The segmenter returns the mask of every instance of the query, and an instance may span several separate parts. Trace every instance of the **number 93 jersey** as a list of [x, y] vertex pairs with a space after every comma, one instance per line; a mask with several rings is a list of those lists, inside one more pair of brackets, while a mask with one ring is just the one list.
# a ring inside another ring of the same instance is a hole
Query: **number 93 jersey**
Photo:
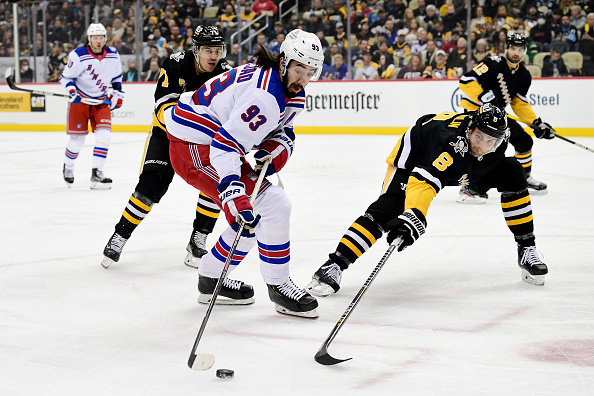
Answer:
[[210, 145], [210, 159], [221, 180], [227, 176], [240, 174], [241, 158], [272, 135], [276, 131], [287, 131], [292, 136], [292, 125], [294, 117], [300, 113], [306, 103], [304, 90], [296, 98], [289, 98], [285, 96], [282, 83], [277, 71], [270, 69], [265, 70], [253, 64], [247, 64], [231, 70], [209, 80], [196, 91], [182, 94], [177, 105], [165, 111], [165, 121], [168, 133], [180, 140], [201, 145]]

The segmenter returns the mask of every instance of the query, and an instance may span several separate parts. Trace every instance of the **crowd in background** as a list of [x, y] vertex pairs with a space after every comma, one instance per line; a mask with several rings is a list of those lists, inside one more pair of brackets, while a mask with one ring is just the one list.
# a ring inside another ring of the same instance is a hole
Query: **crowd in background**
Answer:
[[[468, 69], [467, 42], [471, 42], [470, 66], [474, 66], [487, 56], [504, 54], [506, 36], [514, 32], [522, 33], [529, 39], [525, 64], [533, 64], [539, 52], [548, 54], [538, 62], [539, 75], [558, 77], [577, 75], [594, 75], [594, 13], [591, 0], [488, 0], [472, 1], [470, 31], [468, 35], [466, 2], [462, 0], [351, 0], [352, 13], [349, 21], [344, 1], [326, 0], [301, 1], [297, 12], [282, 19], [278, 16], [280, 0], [238, 0], [241, 13], [237, 18], [237, 0], [142, 0], [142, 37], [136, 38], [135, 2], [122, 0], [46, 1], [47, 48], [43, 48], [42, 22], [38, 22], [37, 37], [30, 38], [30, 20], [25, 13], [19, 18], [18, 35], [20, 55], [24, 57], [48, 55], [48, 81], [57, 81], [65, 64], [69, 52], [83, 44], [86, 33], [85, 6], [90, 6], [91, 16], [96, 15], [107, 31], [107, 44], [116, 48], [121, 55], [134, 54], [138, 44], [142, 49], [142, 64], [129, 60], [123, 81], [157, 81], [162, 60], [173, 52], [191, 49], [191, 36], [197, 24], [211, 24], [219, 26], [229, 40], [236, 30], [238, 21], [245, 26], [261, 15], [267, 16], [244, 33], [256, 31], [267, 24], [268, 28], [256, 35], [252, 44], [242, 47], [242, 62], [247, 62], [259, 44], [278, 52], [286, 33], [298, 27], [317, 34], [324, 48], [325, 61], [322, 79], [457, 79]], [[0, 5], [0, 57], [14, 56], [12, 5], [4, 1]], [[564, 53], [580, 53], [584, 63], [581, 69], [572, 69], [564, 63]], [[238, 64], [239, 45], [235, 43], [228, 46], [227, 60], [234, 66]], [[28, 59], [21, 61], [21, 80], [26, 81], [33, 76]], [[32, 2], [21, 2], [23, 9], [31, 7]], [[351, 30], [351, 37], [347, 37], [347, 23]], [[36, 21], [43, 20], [40, 10]], [[347, 70], [350, 62], [352, 75]], [[349, 45], [351, 58], [347, 59]]]

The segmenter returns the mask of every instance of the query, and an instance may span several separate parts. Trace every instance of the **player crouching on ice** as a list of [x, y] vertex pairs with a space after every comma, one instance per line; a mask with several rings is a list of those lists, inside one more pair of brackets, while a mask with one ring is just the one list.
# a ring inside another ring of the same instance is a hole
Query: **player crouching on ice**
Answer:
[[[291, 155], [294, 147], [293, 119], [302, 111], [305, 101], [304, 87], [311, 81], [319, 78], [324, 58], [320, 42], [316, 35], [296, 29], [288, 34], [277, 55], [260, 46], [255, 55], [257, 61], [228, 71], [208, 81], [196, 91], [182, 94], [176, 106], [165, 111], [165, 122], [170, 144], [170, 155], [174, 171], [188, 183], [217, 202], [224, 211], [230, 226], [223, 232], [213, 248], [199, 261], [198, 274], [199, 303], [209, 303], [238, 229], [238, 219], [248, 225], [237, 247], [228, 271], [235, 269], [257, 242], [260, 261], [260, 271], [268, 287], [269, 295], [279, 313], [312, 318], [318, 317], [316, 299], [293, 283], [289, 276], [290, 247], [289, 222], [291, 203], [283, 189], [264, 180], [259, 191], [253, 191], [258, 176], [244, 157], [255, 149], [255, 160], [260, 163], [270, 159], [267, 176], [280, 171]], [[217, 303], [238, 304], [253, 304], [253, 287], [242, 282], [225, 278], [220, 295], [226, 299], [216, 299]], [[247, 197], [257, 193], [253, 208]]]
[[307, 289], [316, 296], [326, 296], [339, 290], [342, 273], [375, 243], [386, 232], [388, 244], [400, 237], [404, 240], [399, 247], [399, 251], [413, 244], [425, 231], [427, 213], [431, 202], [444, 186], [464, 185], [480, 180], [484, 185], [496, 188], [501, 194], [501, 204], [506, 222], [518, 245], [518, 261], [524, 281], [534, 285], [544, 285], [544, 276], [548, 271], [547, 267], [540, 259], [536, 249], [530, 198], [524, 170], [516, 158], [505, 156], [509, 135], [505, 111], [490, 104], [483, 104], [476, 112], [462, 114], [447, 112], [437, 115], [431, 114], [423, 116], [400, 139], [387, 160], [388, 168], [380, 197], [350, 227], [341, 239], [335, 252], [329, 255], [330, 259], [318, 269]]

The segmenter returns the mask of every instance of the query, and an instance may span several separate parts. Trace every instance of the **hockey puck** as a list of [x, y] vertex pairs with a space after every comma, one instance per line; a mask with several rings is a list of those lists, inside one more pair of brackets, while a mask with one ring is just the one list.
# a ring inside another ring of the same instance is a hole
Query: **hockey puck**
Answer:
[[216, 374], [217, 377], [219, 378], [226, 379], [230, 379], [234, 377], [234, 371], [230, 369], [217, 369]]

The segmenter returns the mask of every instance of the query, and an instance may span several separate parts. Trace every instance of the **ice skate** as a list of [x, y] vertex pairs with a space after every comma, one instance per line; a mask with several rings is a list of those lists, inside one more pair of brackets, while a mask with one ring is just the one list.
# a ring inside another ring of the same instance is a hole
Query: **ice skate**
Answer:
[[548, 192], [547, 187], [548, 187], [546, 183], [539, 181], [535, 180], [532, 176], [528, 175], [527, 178], [528, 187], [531, 191], [529, 192], [532, 194], [547, 194]]
[[104, 249], [103, 253], [102, 266], [107, 269], [109, 266], [115, 262], [118, 262], [123, 248], [128, 239], [126, 239], [115, 232], [110, 238], [107, 244]]
[[193, 231], [189, 242], [186, 248], [187, 254], [184, 263], [187, 266], [195, 268], [198, 268], [199, 262], [202, 256], [204, 256], [207, 252], [205, 249], [206, 239], [208, 235], [197, 231]]
[[309, 294], [296, 286], [290, 278], [287, 281], [280, 285], [268, 285], [269, 296], [271, 301], [275, 303], [277, 312], [282, 314], [308, 318], [315, 319], [319, 317], [316, 309], [318, 305], [317, 300]]
[[487, 202], [488, 197], [487, 193], [481, 194], [470, 186], [463, 186], [460, 190], [458, 199], [457, 200], [458, 203], [471, 204], [483, 204]]
[[315, 296], [321, 297], [325, 297], [333, 293], [336, 293], [340, 288], [340, 283], [342, 275], [342, 270], [338, 264], [329, 259], [316, 271], [312, 277], [312, 281], [306, 286], [306, 290]]
[[102, 171], [97, 169], [98, 168], [93, 168], [92, 170], [91, 183], [91, 189], [110, 189], [112, 185], [112, 179], [105, 177]]
[[522, 270], [522, 280], [530, 284], [540, 286], [544, 286], [545, 280], [545, 276], [548, 272], [547, 266], [541, 260], [535, 246], [530, 246], [526, 247], [518, 246], [518, 264]]
[[[252, 286], [244, 283], [245, 282], [225, 278], [222, 286], [216, 300], [216, 304], [225, 305], [249, 305], [254, 303], [254, 291]], [[205, 276], [199, 275], [198, 289], [200, 293], [198, 300], [199, 303], [208, 304], [210, 303], [211, 299], [219, 278], [210, 278]]]
[[65, 182], [69, 189], [70, 188], [71, 188], [74, 181], [74, 174], [72, 169], [67, 169], [65, 164], [64, 163], [63, 170], [63, 177]]

